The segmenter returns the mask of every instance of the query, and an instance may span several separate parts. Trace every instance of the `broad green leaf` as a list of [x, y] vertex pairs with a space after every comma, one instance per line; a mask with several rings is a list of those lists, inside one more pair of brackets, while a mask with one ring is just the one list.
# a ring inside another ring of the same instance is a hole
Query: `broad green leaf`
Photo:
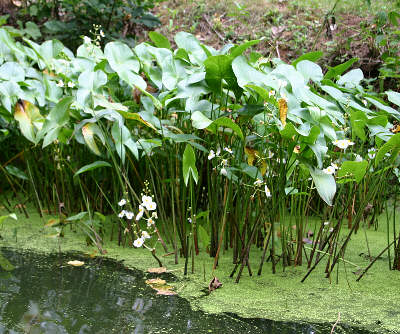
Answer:
[[359, 69], [354, 69], [341, 76], [340, 78], [337, 82], [338, 85], [343, 85], [350, 88], [355, 87], [359, 85], [360, 81], [364, 79], [364, 77], [363, 72]]
[[84, 212], [81, 212], [73, 216], [68, 217], [66, 220], [67, 221], [74, 221], [83, 219], [88, 213], [87, 211], [82, 211]]
[[309, 60], [307, 61], [315, 62], [320, 59], [323, 55], [323, 52], [319, 51], [314, 51], [316, 52], [311, 52], [304, 54], [292, 62], [292, 65], [296, 67], [296, 65], [300, 62], [304, 60]]
[[229, 128], [244, 141], [244, 137], [242, 132], [239, 126], [229, 118], [227, 117], [221, 117], [213, 121], [208, 127], [209, 130], [215, 133], [221, 127], [225, 128]]
[[104, 139], [100, 129], [97, 124], [91, 123], [86, 123], [82, 128], [82, 134], [85, 141], [89, 148], [97, 155], [101, 155], [101, 154], [95, 141], [95, 137], [93, 136], [97, 135], [104, 143]]
[[197, 129], [202, 129], [207, 128], [211, 123], [212, 125], [212, 121], [206, 117], [203, 113], [199, 111], [195, 111], [191, 116], [192, 122], [193, 127]]
[[392, 162], [396, 158], [400, 151], [400, 133], [397, 133], [390, 138], [379, 150], [376, 155], [375, 160], [375, 167], [377, 167], [379, 163], [384, 157], [388, 152], [392, 151], [391, 156], [391, 160]]
[[75, 177], [83, 173], [97, 169], [103, 167], [112, 167], [110, 163], [103, 161], [97, 161], [90, 164], [84, 166], [79, 169], [74, 175], [74, 177]]
[[138, 74], [140, 68], [140, 64], [138, 60], [135, 56], [131, 48], [125, 44], [121, 42], [110, 42], [106, 44], [104, 50], [104, 54], [111, 67], [114, 71], [118, 73], [122, 73], [126, 71], [131, 71]]
[[207, 83], [211, 90], [217, 93], [221, 93], [222, 88], [222, 81], [225, 80], [228, 85], [228, 89], [232, 90], [238, 98], [241, 94], [241, 90], [237, 83], [236, 77], [232, 69], [232, 58], [226, 55], [210, 56], [204, 63], [206, 71], [205, 79]]
[[400, 94], [399, 92], [389, 91], [388, 91], [384, 93], [387, 94], [388, 98], [389, 101], [395, 104], [400, 107]]
[[298, 62], [296, 66], [297, 71], [299, 71], [303, 76], [306, 82], [307, 82], [311, 79], [312, 81], [317, 82], [321, 81], [323, 79], [323, 75], [322, 70], [320, 66], [308, 60], [301, 60], [303, 61]]
[[199, 239], [203, 246], [204, 247], [206, 248], [210, 243], [210, 237], [204, 227], [200, 225], [197, 226], [197, 230], [199, 238]]
[[186, 186], [188, 185], [190, 174], [192, 177], [196, 184], [197, 184], [198, 180], [198, 172], [196, 166], [195, 167], [196, 159], [195, 154], [193, 149], [191, 145], [187, 144], [183, 155], [182, 166], [182, 168], [184, 180]]
[[323, 200], [330, 206], [332, 206], [333, 201], [336, 191], [336, 185], [334, 177], [332, 175], [324, 173], [322, 170], [309, 166], [309, 170], [313, 180], [318, 193]]
[[362, 180], [367, 170], [368, 164], [369, 163], [365, 160], [361, 161], [344, 161], [339, 170], [337, 175], [339, 179], [336, 181], [339, 183], [344, 183], [356, 181], [354, 182], [358, 183]]
[[240, 45], [236, 46], [231, 49], [230, 50], [230, 56], [233, 58], [235, 58], [241, 55], [242, 55], [242, 53], [250, 47], [259, 43], [262, 40], [251, 40]]
[[332, 79], [339, 75], [340, 75], [346, 71], [348, 69], [356, 62], [358, 61], [358, 58], [352, 58], [344, 63], [336, 66], [329, 69], [327, 73], [325, 74], [324, 79]]
[[11, 165], [8, 165], [4, 168], [8, 171], [7, 172], [14, 176], [24, 180], [29, 180], [25, 172], [24, 172], [15, 166]]
[[171, 46], [169, 41], [166, 37], [159, 33], [155, 31], [150, 31], [149, 34], [149, 38], [152, 40], [156, 47], [161, 48], [171, 49]]
[[22, 66], [19, 64], [15, 62], [6, 62], [6, 63], [0, 66], [0, 79], [8, 81], [20, 82], [24, 81], [25, 77], [25, 72]]

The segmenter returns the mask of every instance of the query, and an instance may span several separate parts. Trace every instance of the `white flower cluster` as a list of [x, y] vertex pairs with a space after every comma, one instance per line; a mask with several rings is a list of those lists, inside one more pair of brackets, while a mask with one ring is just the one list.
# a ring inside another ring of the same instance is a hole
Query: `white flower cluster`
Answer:
[[337, 164], [333, 163], [331, 163], [331, 165], [324, 169], [323, 170], [324, 173], [330, 175], [336, 174], [335, 173], [338, 169], [338, 168]]
[[267, 198], [270, 198], [272, 195], [269, 188], [268, 187], [264, 182], [264, 181], [258, 178], [257, 178], [255, 182], [254, 181], [254, 186], [259, 187], [261, 187], [264, 183], [264, 191], [266, 195]]
[[[151, 217], [146, 219], [148, 228], [155, 228], [155, 219], [158, 218], [156, 210], [157, 205], [153, 200], [151, 196], [143, 195], [142, 198], [142, 202], [139, 206], [137, 216], [136, 214], [135, 220], [138, 221], [143, 217], [145, 210], [149, 211], [153, 211]], [[133, 245], [137, 248], [142, 247], [146, 239], [150, 239], [151, 235], [146, 231], [142, 231], [141, 236], [134, 240]], [[129, 220], [133, 219], [134, 213], [126, 210], [122, 210], [118, 215], [119, 219], [125, 217]], [[129, 202], [125, 199], [121, 199], [117, 204], [121, 207]]]
[[351, 142], [351, 141], [347, 139], [342, 139], [344, 140], [335, 140], [333, 143], [333, 144], [341, 149], [346, 149], [350, 146], [354, 145], [354, 142]]

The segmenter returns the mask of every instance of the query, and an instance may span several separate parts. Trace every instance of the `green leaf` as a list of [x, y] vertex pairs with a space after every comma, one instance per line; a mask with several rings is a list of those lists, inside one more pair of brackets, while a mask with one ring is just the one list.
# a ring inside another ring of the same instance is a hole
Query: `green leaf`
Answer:
[[369, 163], [365, 160], [361, 161], [345, 161], [341, 166], [338, 172], [338, 178], [342, 178], [336, 182], [340, 183], [344, 183], [356, 181], [354, 182], [358, 183], [362, 180], [367, 170], [368, 164]]
[[29, 180], [27, 176], [23, 171], [16, 167], [12, 165], [8, 165], [4, 168], [8, 171], [7, 172], [14, 176], [24, 180]]
[[344, 63], [330, 68], [326, 74], [325, 73], [324, 79], [332, 79], [339, 75], [340, 75], [346, 71], [348, 69], [356, 62], [360, 59], [356, 58], [352, 58]]
[[204, 247], [206, 248], [210, 243], [210, 237], [204, 227], [200, 225], [198, 225], [197, 228], [198, 235], [201, 242], [203, 246]]
[[376, 155], [375, 160], [375, 167], [377, 167], [380, 161], [384, 158], [385, 154], [391, 151], [392, 151], [391, 157], [391, 161], [394, 161], [400, 151], [400, 133], [397, 133], [390, 138], [379, 150]]
[[229, 89], [233, 91], [238, 98], [241, 94], [241, 90], [237, 83], [236, 77], [232, 69], [232, 58], [226, 55], [210, 56], [204, 63], [206, 71], [205, 79], [208, 85], [213, 92], [221, 93], [222, 89], [222, 80], [226, 81]]
[[320, 66], [308, 60], [303, 60], [299, 62], [298, 61], [296, 68], [303, 76], [307, 83], [310, 79], [315, 82], [319, 82], [323, 79], [323, 75], [322, 70]]
[[212, 125], [212, 121], [206, 117], [203, 113], [199, 111], [195, 111], [191, 116], [192, 122], [193, 127], [197, 129], [202, 129], [207, 128], [211, 123]]
[[244, 137], [242, 132], [239, 126], [231, 119], [227, 117], [221, 117], [212, 122], [208, 127], [209, 130], [215, 133], [218, 129], [219, 127], [223, 127], [232, 129], [234, 133], [235, 133], [244, 141]]
[[91, 150], [97, 155], [101, 155], [101, 154], [96, 143], [95, 138], [94, 136], [97, 135], [102, 141], [104, 144], [104, 138], [100, 129], [97, 124], [91, 123], [86, 123], [82, 128], [82, 134], [86, 143]]
[[359, 85], [360, 81], [364, 79], [364, 77], [363, 72], [359, 69], [354, 69], [341, 76], [340, 78], [337, 82], [338, 85], [343, 85], [350, 88], [355, 87]]
[[155, 31], [150, 31], [149, 34], [149, 38], [152, 40], [156, 47], [161, 48], [171, 49], [171, 46], [169, 41], [166, 37], [159, 33]]
[[322, 170], [309, 166], [309, 170], [315, 185], [318, 193], [323, 200], [330, 206], [332, 206], [333, 199], [335, 195], [336, 191], [336, 185], [335, 180], [333, 176], [325, 173]]
[[241, 55], [245, 50], [254, 45], [258, 44], [261, 40], [251, 40], [240, 45], [233, 47], [230, 51], [230, 56], [233, 58], [235, 58]]
[[35, 40], [42, 36], [42, 35], [39, 28], [34, 22], [30, 21], [28, 22], [27, 22], [25, 26], [26, 26], [24, 30], [29, 36]]
[[83, 219], [88, 213], [87, 211], [82, 211], [84, 212], [81, 212], [73, 216], [67, 218], [66, 221], [74, 221]]
[[[12, 271], [15, 267], [0, 253], [0, 266], [3, 270], [8, 271]], [[0, 218], [1, 220], [1, 216]]]
[[316, 52], [311, 52], [304, 54], [292, 62], [292, 65], [296, 67], [296, 65], [300, 62], [304, 60], [308, 60], [309, 61], [314, 62], [321, 58], [323, 56], [323, 52], [319, 51], [314, 51]]
[[110, 163], [103, 161], [97, 161], [90, 164], [84, 166], [79, 169], [74, 175], [74, 177], [75, 177], [83, 173], [97, 169], [103, 167], [112, 167]]
[[195, 167], [196, 159], [195, 154], [193, 149], [191, 145], [187, 144], [183, 155], [182, 166], [184, 181], [187, 187], [190, 175], [192, 175], [193, 179], [197, 185], [198, 179], [198, 172], [196, 166]]
[[400, 106], [400, 93], [398, 92], [390, 91], [385, 92], [386, 95], [387, 93], [388, 99], [389, 101], [397, 105], [398, 106]]
[[140, 68], [140, 64], [130, 47], [125, 44], [121, 42], [110, 42], [106, 44], [104, 50], [104, 54], [111, 67], [115, 72], [120, 73], [127, 71], [131, 71], [138, 74]]

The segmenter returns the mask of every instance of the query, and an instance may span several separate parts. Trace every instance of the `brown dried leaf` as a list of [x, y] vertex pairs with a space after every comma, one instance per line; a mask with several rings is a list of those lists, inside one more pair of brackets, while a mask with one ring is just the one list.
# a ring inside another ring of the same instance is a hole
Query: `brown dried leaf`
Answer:
[[159, 274], [164, 273], [168, 270], [164, 267], [158, 267], [154, 268], [148, 268], [147, 272], [148, 271], [150, 273], [154, 273]]
[[222, 285], [222, 284], [216, 277], [212, 277], [214, 278], [210, 281], [209, 286], [209, 292], [211, 292], [221, 287]]

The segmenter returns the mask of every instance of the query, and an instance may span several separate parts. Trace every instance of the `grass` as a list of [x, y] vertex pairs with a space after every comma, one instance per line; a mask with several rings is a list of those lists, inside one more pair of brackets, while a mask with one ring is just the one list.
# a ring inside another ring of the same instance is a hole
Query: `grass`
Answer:
[[[339, 283], [335, 283], [336, 271], [332, 282], [324, 278], [323, 265], [318, 266], [316, 270], [303, 284], [299, 281], [306, 271], [305, 267], [289, 267], [283, 272], [279, 265], [275, 276], [271, 272], [270, 262], [265, 265], [262, 276], [249, 277], [247, 272], [242, 276], [241, 284], [235, 284], [229, 276], [232, 266], [230, 253], [226, 251], [220, 259], [218, 267], [213, 274], [211, 270], [213, 260], [202, 251], [195, 261], [195, 273], [184, 278], [183, 271], [183, 259], [175, 266], [173, 256], [163, 258], [166, 267], [176, 275], [178, 279], [174, 284], [179, 295], [189, 300], [193, 308], [215, 313], [232, 312], [244, 317], [256, 317], [287, 321], [305, 321], [321, 323], [332, 323], [336, 321], [339, 311], [341, 315], [341, 323], [359, 326], [377, 333], [400, 333], [400, 301], [397, 297], [400, 278], [398, 272], [388, 271], [385, 253], [375, 264], [360, 282], [355, 282], [356, 276], [353, 272], [357, 269], [351, 265], [341, 263], [339, 267]], [[84, 236], [67, 228], [65, 237], [60, 239], [54, 238], [52, 228], [43, 228], [44, 223], [50, 216], [40, 219], [37, 213], [32, 213], [30, 219], [20, 218], [17, 222], [10, 220], [4, 222], [0, 232], [3, 238], [1, 246], [29, 249], [42, 252], [79, 251], [93, 256], [95, 249], [86, 245]], [[104, 246], [107, 251], [105, 256], [123, 261], [126, 266], [144, 270], [158, 265], [146, 250], [118, 247], [115, 242], [110, 242], [108, 234], [104, 239]], [[367, 254], [364, 236], [361, 230], [353, 238], [346, 253], [346, 260], [364, 268], [369, 263], [363, 254]], [[372, 255], [376, 255], [386, 246], [385, 218], [381, 217], [378, 231], [367, 231]], [[208, 295], [203, 292], [214, 274], [223, 283], [223, 287]], [[258, 250], [253, 250], [252, 259], [258, 259], [260, 254]]]

